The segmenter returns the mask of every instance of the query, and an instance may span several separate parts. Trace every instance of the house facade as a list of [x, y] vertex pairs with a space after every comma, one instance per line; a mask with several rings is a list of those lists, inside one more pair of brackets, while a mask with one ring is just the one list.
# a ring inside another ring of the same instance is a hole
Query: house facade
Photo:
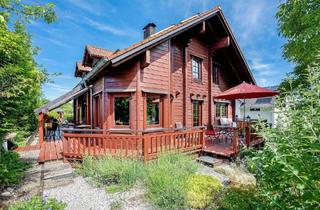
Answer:
[[88, 45], [85, 48], [82, 61], [76, 62], [75, 76], [83, 78], [81, 82], [71, 91], [35, 111], [40, 114], [52, 109], [68, 101], [73, 100], [74, 108], [74, 124], [79, 125], [88, 125], [92, 128], [97, 128], [117, 133], [128, 132], [138, 133], [143, 132], [158, 132], [162, 130], [173, 128], [194, 128], [209, 125], [217, 125], [221, 117], [234, 118], [236, 114], [235, 101], [215, 100], [214, 96], [244, 81], [255, 84], [255, 81], [227, 22], [222, 11], [218, 6], [206, 12], [198, 14], [160, 31], [156, 33], [156, 25], [152, 22], [143, 29], [143, 40], [122, 50], [112, 51]]

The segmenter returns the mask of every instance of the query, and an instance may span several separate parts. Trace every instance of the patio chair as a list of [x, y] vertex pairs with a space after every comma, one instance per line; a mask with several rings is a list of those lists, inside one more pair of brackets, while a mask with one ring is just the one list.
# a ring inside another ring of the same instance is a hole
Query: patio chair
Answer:
[[208, 139], [212, 141], [212, 143], [216, 140], [218, 140], [220, 136], [220, 132], [215, 129], [214, 128], [212, 125], [208, 125], [206, 130], [205, 133]]

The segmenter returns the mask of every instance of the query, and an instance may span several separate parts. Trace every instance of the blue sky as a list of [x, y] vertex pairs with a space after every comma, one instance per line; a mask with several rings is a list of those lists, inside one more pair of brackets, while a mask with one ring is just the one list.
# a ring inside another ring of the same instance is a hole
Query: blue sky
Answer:
[[257, 81], [258, 85], [266, 86], [279, 84], [286, 74], [291, 71], [292, 65], [285, 61], [282, 57], [281, 45], [286, 41], [278, 36], [277, 27], [277, 22], [274, 16], [280, 0], [163, 0], [64, 0], [62, 1], [49, 1], [56, 4], [58, 19], [55, 23], [48, 25], [40, 21], [34, 22], [28, 27], [33, 39], [34, 45], [42, 49], [36, 58], [38, 63], [47, 69], [49, 73], [60, 72], [60, 76], [53, 78], [54, 83], [44, 84], [43, 89], [46, 98], [53, 99], [73, 88], [80, 81], [74, 76], [75, 62], [82, 59], [84, 46], [88, 44], [112, 50], [124, 48], [142, 39], [142, 29], [147, 23], [152, 22], [156, 23], [158, 31], [170, 25], [178, 22], [199, 12], [205, 11], [217, 5], [221, 6], [228, 21]]

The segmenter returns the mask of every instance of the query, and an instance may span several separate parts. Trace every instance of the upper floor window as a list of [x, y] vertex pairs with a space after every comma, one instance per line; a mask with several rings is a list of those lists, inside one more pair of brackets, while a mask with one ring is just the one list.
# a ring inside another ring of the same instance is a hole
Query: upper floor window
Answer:
[[129, 104], [130, 98], [128, 97], [121, 96], [117, 96], [115, 97], [114, 98], [114, 119], [115, 125], [122, 126], [127, 126], [130, 124], [129, 121], [130, 120], [129, 117], [130, 108]]
[[202, 59], [194, 56], [192, 56], [192, 75], [193, 79], [200, 80], [201, 80], [201, 69]]
[[213, 64], [212, 69], [212, 79], [213, 83], [219, 85], [219, 78], [220, 66], [216, 64]]
[[228, 115], [228, 104], [226, 103], [216, 103], [216, 117], [227, 117]]
[[147, 125], [159, 125], [160, 123], [160, 105], [161, 99], [160, 97], [152, 96], [148, 96], [147, 99]]

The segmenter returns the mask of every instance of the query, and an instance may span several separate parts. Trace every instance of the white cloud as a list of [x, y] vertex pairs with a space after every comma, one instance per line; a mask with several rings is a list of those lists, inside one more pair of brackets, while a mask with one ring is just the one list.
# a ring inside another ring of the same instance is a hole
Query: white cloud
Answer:
[[258, 79], [258, 85], [263, 86], [268, 86], [269, 84], [267, 80], [263, 78], [259, 78], [261, 79]]
[[71, 90], [70, 88], [60, 85], [53, 83], [47, 83], [46, 86], [48, 86], [51, 90], [60, 92], [61, 93], [65, 93]]
[[244, 46], [252, 44], [257, 44], [251, 42], [259, 37], [261, 38], [265, 33], [274, 34], [273, 20], [274, 20], [274, 12], [270, 2], [265, 0], [258, 0], [260, 1], [252, 0], [239, 0], [237, 1], [233, 1], [231, 9], [231, 18], [234, 24], [233, 25], [237, 32], [239, 38], [239, 42]]
[[63, 47], [68, 47], [68, 45], [63, 42], [56, 39], [50, 38], [46, 38], [48, 41], [58, 46]]
[[89, 18], [86, 17], [83, 19], [86, 24], [98, 30], [105, 32], [111, 33], [117, 35], [125, 35], [127, 31], [119, 29], [114, 27], [110, 25], [108, 25], [104, 23], [98, 22]]
[[101, 16], [105, 14], [106, 13], [114, 13], [118, 10], [116, 8], [107, 2], [105, 1], [100, 1], [94, 0], [96, 1], [80, 0], [66, 0], [69, 2], [73, 5], [83, 10], [99, 16]]

